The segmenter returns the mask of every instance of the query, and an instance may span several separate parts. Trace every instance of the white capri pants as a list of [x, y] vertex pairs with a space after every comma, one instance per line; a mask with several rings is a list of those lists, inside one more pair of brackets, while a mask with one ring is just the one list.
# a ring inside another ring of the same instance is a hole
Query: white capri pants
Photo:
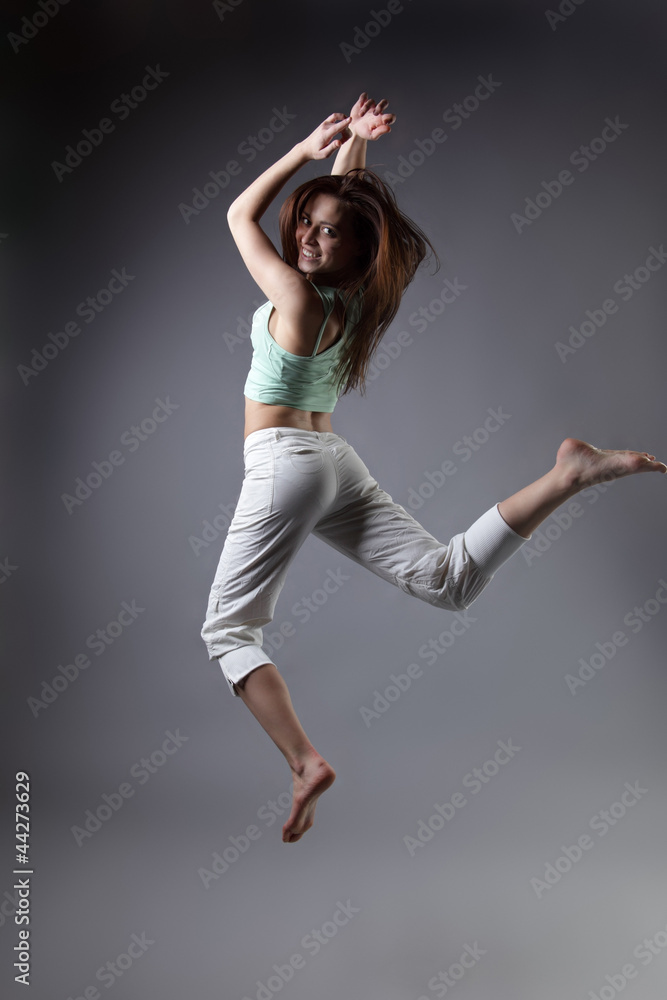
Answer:
[[237, 684], [257, 667], [274, 661], [262, 648], [262, 628], [273, 620], [275, 606], [292, 560], [310, 533], [408, 594], [441, 609], [464, 610], [479, 596], [499, 567], [527, 541], [507, 525], [495, 504], [464, 532], [456, 535], [446, 544], [436, 539], [381, 488], [350, 444], [336, 433], [278, 427], [253, 431], [244, 441], [245, 477], [210, 592], [206, 618], [201, 633], [211, 660], [217, 658], [233, 695], [238, 696]]

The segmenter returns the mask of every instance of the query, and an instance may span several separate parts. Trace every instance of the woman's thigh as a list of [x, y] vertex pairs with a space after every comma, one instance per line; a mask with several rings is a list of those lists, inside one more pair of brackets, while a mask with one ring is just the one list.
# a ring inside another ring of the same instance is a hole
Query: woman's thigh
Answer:
[[293, 434], [281, 429], [278, 436], [272, 428], [272, 433], [258, 432], [246, 440], [255, 442], [245, 450], [245, 475], [240, 495], [217, 568], [212, 591], [228, 605], [242, 603], [245, 595], [253, 594], [259, 618], [271, 613], [284, 582], [288, 567], [316, 523], [335, 502], [337, 491], [337, 475], [329, 454], [316, 435], [294, 430]]
[[407, 593], [438, 606], [450, 605], [459, 600], [458, 581], [471, 572], [470, 560], [465, 550], [463, 532], [454, 536], [446, 543], [441, 542], [380, 487], [356, 452], [348, 444], [349, 452], [340, 455], [339, 477], [341, 486], [336, 506], [322, 517], [314, 527], [313, 534], [356, 562]]

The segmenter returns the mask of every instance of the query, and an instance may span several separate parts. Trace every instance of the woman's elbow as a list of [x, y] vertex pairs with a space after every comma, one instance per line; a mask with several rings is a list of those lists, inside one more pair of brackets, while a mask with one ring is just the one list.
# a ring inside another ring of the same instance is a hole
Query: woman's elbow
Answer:
[[227, 211], [227, 215], [226, 216], [228, 224], [231, 230], [234, 223], [239, 217], [239, 209], [236, 201], [232, 202]]
[[227, 215], [227, 221], [229, 229], [233, 233], [250, 231], [259, 225], [258, 220], [242, 203], [238, 204], [235, 202], [228, 208]]

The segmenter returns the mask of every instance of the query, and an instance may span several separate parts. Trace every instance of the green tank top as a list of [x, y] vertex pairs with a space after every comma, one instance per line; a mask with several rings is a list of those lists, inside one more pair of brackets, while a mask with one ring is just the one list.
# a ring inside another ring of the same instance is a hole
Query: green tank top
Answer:
[[348, 307], [343, 333], [336, 343], [318, 354], [318, 350], [325, 327], [334, 307], [339, 289], [313, 284], [322, 298], [325, 316], [311, 356], [296, 356], [278, 345], [269, 332], [268, 323], [273, 304], [269, 301], [260, 306], [253, 315], [251, 337], [253, 352], [251, 365], [244, 388], [244, 395], [253, 400], [264, 403], [285, 405], [304, 410], [332, 413], [340, 394], [335, 388], [333, 374], [348, 336], [361, 315], [362, 293]]

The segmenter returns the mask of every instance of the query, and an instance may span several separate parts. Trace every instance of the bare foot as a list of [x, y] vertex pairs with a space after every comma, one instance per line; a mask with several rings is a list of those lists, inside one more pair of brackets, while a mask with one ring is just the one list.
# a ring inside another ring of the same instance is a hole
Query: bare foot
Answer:
[[655, 456], [647, 453], [625, 450], [607, 450], [599, 449], [581, 440], [570, 438], [566, 438], [559, 447], [556, 462], [556, 468], [560, 468], [577, 492], [586, 487], [637, 473], [654, 471], [667, 474], [667, 465], [655, 460]]
[[283, 842], [290, 843], [298, 841], [306, 831], [312, 827], [315, 807], [318, 798], [335, 780], [335, 771], [314, 748], [297, 768], [292, 768], [293, 780], [293, 793], [291, 813], [283, 828]]

